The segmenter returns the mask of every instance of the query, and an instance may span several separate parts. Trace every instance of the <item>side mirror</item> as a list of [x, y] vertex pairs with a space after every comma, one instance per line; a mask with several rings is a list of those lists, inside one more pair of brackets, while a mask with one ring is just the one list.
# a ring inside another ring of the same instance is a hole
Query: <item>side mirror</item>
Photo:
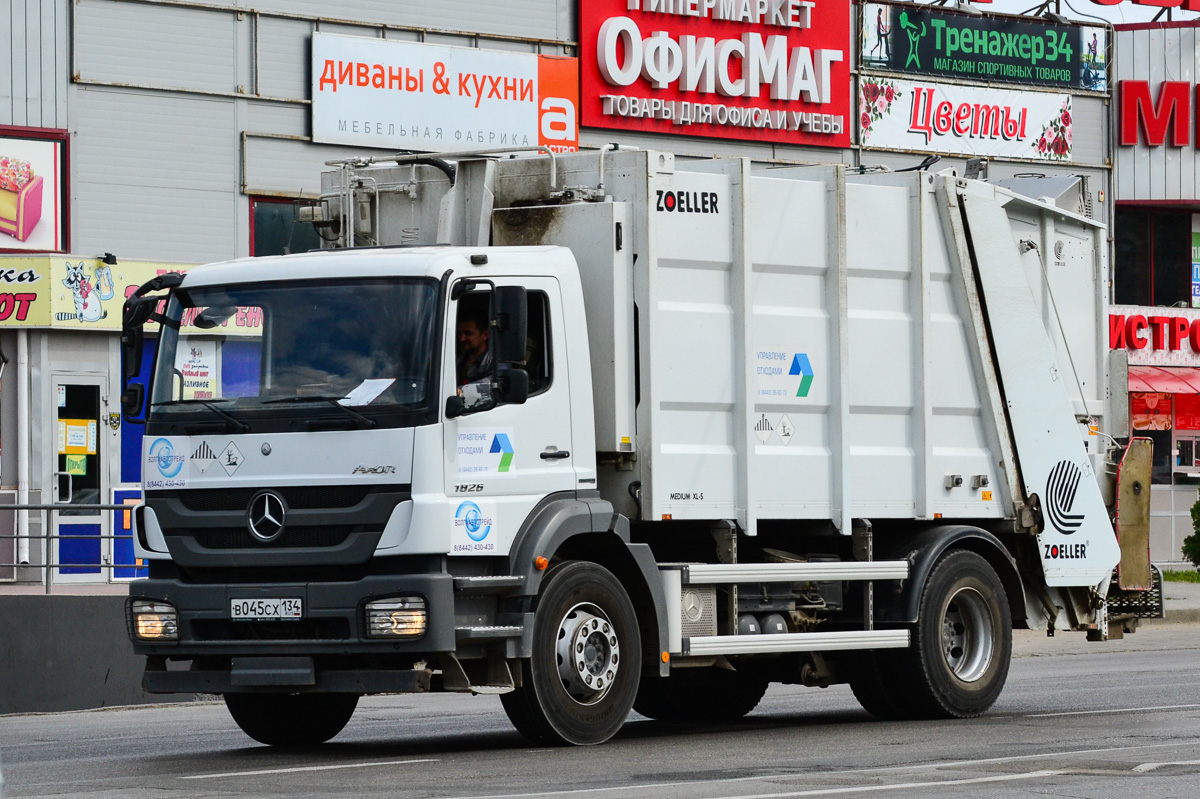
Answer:
[[144, 341], [144, 333], [141, 327], [123, 329], [120, 340], [123, 360], [123, 376], [125, 383], [140, 373], [143, 355]]
[[495, 288], [493, 297], [494, 307], [492, 333], [494, 337], [494, 358], [499, 363], [510, 363], [524, 361], [525, 357], [527, 333], [527, 291], [521, 286], [499, 286]]
[[141, 421], [145, 397], [145, 386], [140, 383], [133, 383], [126, 386], [121, 396], [122, 410], [126, 421], [137, 422]]
[[123, 309], [123, 319], [122, 323], [124, 328], [140, 328], [146, 323], [159, 302], [159, 298], [147, 298], [131, 297], [125, 303]]
[[529, 375], [524, 369], [508, 368], [500, 368], [496, 375], [496, 385], [497, 404], [524, 404], [527, 400], [529, 389]]

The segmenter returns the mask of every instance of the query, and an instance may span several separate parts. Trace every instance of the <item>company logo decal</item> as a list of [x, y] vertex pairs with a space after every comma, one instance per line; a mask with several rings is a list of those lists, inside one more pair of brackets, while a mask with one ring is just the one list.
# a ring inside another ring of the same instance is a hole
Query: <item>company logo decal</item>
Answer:
[[789, 375], [794, 376], [801, 375], [801, 379], [796, 396], [799, 397], [807, 397], [811, 385], [814, 378], [814, 373], [808, 357], [806, 353], [797, 353], [794, 356]]
[[281, 496], [271, 491], [263, 491], [253, 497], [247, 508], [247, 522], [249, 530], [255, 537], [264, 542], [274, 541], [282, 532], [285, 526], [286, 516], [286, 507]]
[[171, 441], [164, 438], [158, 438], [150, 445], [148, 462], [157, 468], [162, 477], [169, 479], [178, 475], [182, 468], [186, 459], [184, 455], [175, 455]]
[[503, 433], [499, 433], [494, 436], [489, 453], [501, 453], [501, 457], [497, 470], [501, 474], [509, 471], [515, 453], [507, 435]]
[[1077, 531], [1083, 522], [1084, 514], [1071, 514], [1079, 483], [1082, 477], [1082, 471], [1070, 461], [1062, 460], [1053, 468], [1047, 480], [1046, 493], [1046, 506], [1051, 523], [1058, 532], [1064, 535], [1069, 535]]
[[458, 430], [456, 453], [458, 475], [462, 483], [477, 482], [486, 477], [493, 476], [509, 477], [514, 476], [519, 469], [514, 461], [515, 449], [515, 432], [511, 427], [495, 428], [474, 428], [462, 427]]
[[719, 213], [719, 198], [717, 192], [707, 191], [672, 191], [656, 190], [657, 202], [656, 209], [660, 212], [669, 212], [711, 214]]
[[465, 501], [459, 505], [455, 515], [455, 526], [464, 530], [472, 541], [481, 542], [487, 537], [491, 529], [493, 520], [489, 517], [485, 517], [480, 508], [475, 502]]

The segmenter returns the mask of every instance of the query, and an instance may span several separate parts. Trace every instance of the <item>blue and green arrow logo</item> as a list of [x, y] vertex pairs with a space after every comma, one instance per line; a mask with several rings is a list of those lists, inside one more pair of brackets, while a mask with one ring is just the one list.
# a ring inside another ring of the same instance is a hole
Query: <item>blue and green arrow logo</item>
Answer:
[[793, 376], [798, 375], [802, 376], [796, 397], [807, 397], [811, 385], [814, 377], [814, 373], [807, 354], [803, 353], [796, 353], [788, 374]]
[[497, 471], [503, 473], [509, 471], [514, 454], [514, 449], [508, 438], [507, 434], [499, 433], [494, 436], [492, 444], [490, 449], [490, 453], [502, 453]]

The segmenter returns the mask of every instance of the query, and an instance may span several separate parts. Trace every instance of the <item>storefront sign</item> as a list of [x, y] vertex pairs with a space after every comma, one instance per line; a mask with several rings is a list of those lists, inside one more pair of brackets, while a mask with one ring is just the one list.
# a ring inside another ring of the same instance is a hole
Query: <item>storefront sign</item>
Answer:
[[860, 142], [864, 147], [894, 149], [978, 156], [1070, 161], [1072, 136], [1071, 95], [1063, 94], [965, 86], [864, 75], [860, 79]]
[[1127, 350], [1129, 365], [1183, 366], [1200, 366], [1200, 309], [1127, 306], [1112, 305], [1109, 310], [1109, 348]]
[[[1175, 394], [1174, 398], [1175, 412], [1175, 428], [1179, 430], [1200, 430], [1200, 394]], [[1196, 465], [1194, 461], [1192, 465]]]
[[1116, 59], [1114, 73], [1117, 139], [1114, 174], [1115, 196], [1118, 201], [1177, 201], [1194, 203], [1197, 198], [1196, 175], [1200, 165], [1200, 138], [1196, 136], [1197, 93], [1200, 88], [1195, 81], [1200, 72], [1200, 53], [1195, 45], [1200, 23], [1150, 23], [1116, 26], [1116, 52], [1135, 55]]
[[1048, 24], [1039, 20], [976, 16], [913, 5], [865, 4], [862, 12], [862, 60], [864, 66], [930, 76], [1107, 91], [1107, 36], [1104, 28]]
[[559, 153], [578, 150], [578, 59], [315, 33], [312, 39], [312, 139], [317, 142], [422, 151], [445, 151], [546, 145]]
[[123, 300], [143, 283], [160, 274], [185, 271], [192, 267], [175, 264], [125, 261], [107, 265], [100, 259], [72, 256], [0, 258], [0, 327], [49, 327], [73, 330], [120, 330]]
[[1130, 408], [1131, 426], [1135, 431], [1162, 430], [1172, 430], [1172, 395], [1167, 393], [1141, 392], [1130, 392]]
[[1192, 243], [1191, 250], [1192, 254], [1191, 271], [1191, 307], [1196, 308], [1200, 308], [1200, 232], [1195, 230], [1198, 220], [1200, 220], [1200, 215], [1192, 214], [1193, 222]]
[[[1155, 8], [1176, 8], [1187, 11], [1200, 11], [1200, 0], [1128, 0], [1134, 5]], [[1091, 0], [1095, 5], [1106, 6], [1116, 6], [1127, 0]]]
[[62, 251], [66, 240], [65, 175], [65, 150], [68, 133], [64, 131], [0, 127], [0, 251]]
[[580, 8], [582, 116], [583, 126], [672, 134], [835, 147], [850, 145], [850, 2], [799, 0], [582, 0]]

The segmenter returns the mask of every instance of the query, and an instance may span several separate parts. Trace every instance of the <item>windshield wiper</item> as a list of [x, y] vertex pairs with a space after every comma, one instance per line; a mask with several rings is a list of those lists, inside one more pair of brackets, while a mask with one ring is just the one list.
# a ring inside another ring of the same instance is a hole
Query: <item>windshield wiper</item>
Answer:
[[224, 402], [231, 401], [223, 399], [217, 401], [205, 399], [194, 398], [190, 399], [182, 399], [153, 403], [153, 407], [158, 407], [166, 405], [201, 405], [220, 416], [231, 424], [237, 432], [247, 433], [251, 430], [249, 426], [214, 404], [215, 401]]
[[279, 404], [290, 404], [304, 402], [324, 402], [342, 411], [361, 423], [364, 427], [373, 428], [377, 426], [375, 420], [365, 416], [344, 405], [340, 401], [345, 397], [329, 395], [310, 395], [306, 396], [283, 397], [260, 401], [262, 405]]

